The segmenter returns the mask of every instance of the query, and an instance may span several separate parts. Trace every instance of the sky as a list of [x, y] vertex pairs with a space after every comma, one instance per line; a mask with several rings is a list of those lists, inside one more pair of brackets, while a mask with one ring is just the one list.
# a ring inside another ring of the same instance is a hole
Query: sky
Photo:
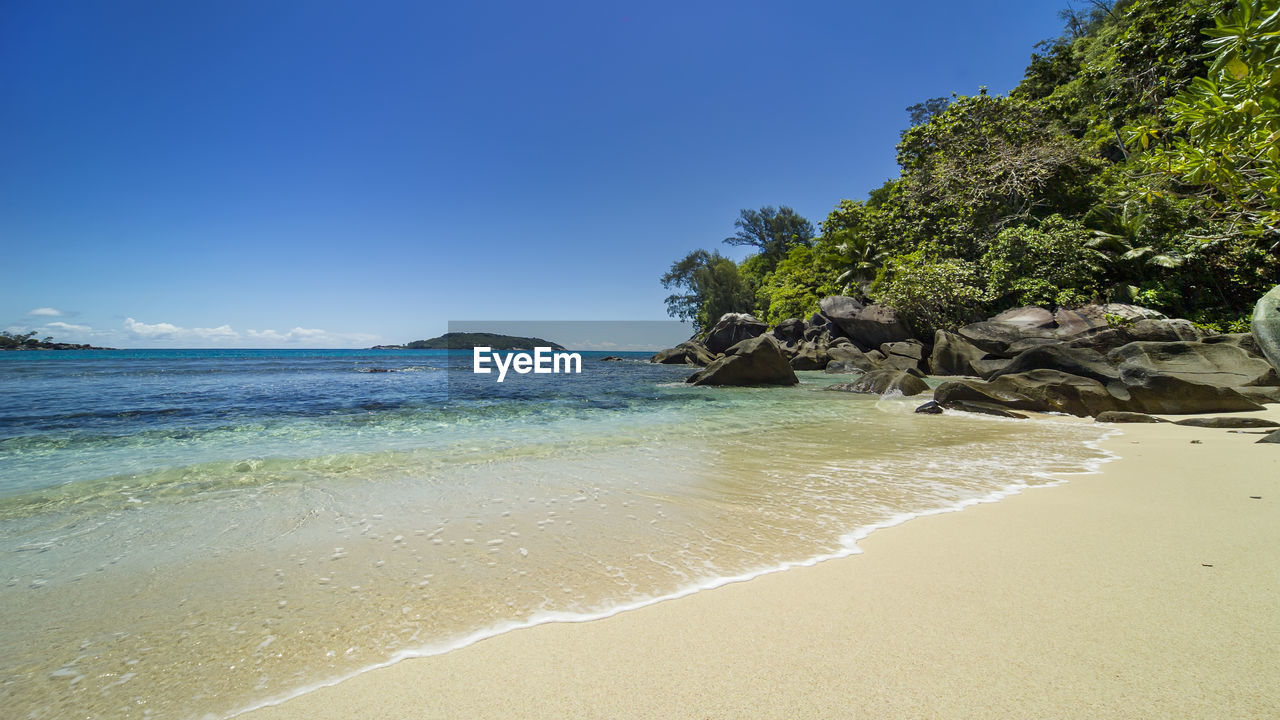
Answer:
[[745, 249], [723, 246], [741, 209], [788, 204], [817, 225], [842, 198], [859, 198], [897, 174], [894, 148], [911, 104], [945, 94], [1004, 93], [1017, 84], [1035, 43], [1060, 34], [1063, 0], [867, 2], [480, 2], [241, 0], [207, 3], [125, 0], [0, 0], [0, 324], [0, 328], [113, 347], [358, 347], [438, 336], [452, 320], [664, 320], [662, 272], [694, 248], [715, 248], [739, 260]]

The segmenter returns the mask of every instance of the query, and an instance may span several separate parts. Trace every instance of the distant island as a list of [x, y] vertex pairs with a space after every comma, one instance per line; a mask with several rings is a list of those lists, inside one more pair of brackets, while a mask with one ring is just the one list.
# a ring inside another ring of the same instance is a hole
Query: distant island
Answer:
[[7, 331], [0, 331], [0, 351], [60, 350], [111, 350], [115, 348], [98, 347], [87, 344], [78, 344], [53, 342], [51, 336], [41, 340], [35, 338], [36, 333], [32, 332], [17, 334], [13, 334]]
[[537, 347], [547, 347], [557, 351], [567, 350], [563, 346], [545, 339], [513, 336], [491, 333], [467, 333], [451, 332], [431, 339], [414, 341], [403, 345], [384, 345], [372, 346], [372, 350], [427, 349], [470, 349], [476, 347], [487, 347], [497, 350], [531, 350]]

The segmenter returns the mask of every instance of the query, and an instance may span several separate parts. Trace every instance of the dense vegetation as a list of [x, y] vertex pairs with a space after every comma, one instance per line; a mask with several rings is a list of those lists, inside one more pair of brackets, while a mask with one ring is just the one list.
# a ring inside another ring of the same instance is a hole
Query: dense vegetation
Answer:
[[85, 344], [59, 343], [54, 341], [50, 335], [41, 340], [36, 338], [37, 333], [33, 331], [15, 334], [8, 331], [0, 331], [0, 350], [53, 350], [109, 349], [95, 347]]
[[676, 292], [667, 299], [669, 313], [705, 328], [725, 311], [752, 312], [771, 323], [812, 313], [822, 295], [845, 293], [894, 306], [923, 334], [1017, 305], [1072, 306], [1094, 301], [1135, 302], [1221, 330], [1240, 330], [1255, 299], [1280, 280], [1280, 0], [1123, 0], [1113, 3], [1093, 2], [1089, 11], [1064, 10], [1065, 34], [1037, 46], [1020, 85], [1003, 97], [986, 93], [930, 99], [908, 109], [912, 121], [897, 147], [900, 175], [858, 201], [842, 200], [821, 224], [819, 231], [788, 207], [743, 210], [728, 244], [753, 246], [759, 251], [738, 264], [714, 251], [697, 250], [675, 263], [661, 281]]
[[488, 347], [494, 350], [531, 350], [538, 347], [545, 347], [557, 351], [565, 350], [564, 346], [539, 338], [521, 337], [490, 333], [467, 333], [451, 332], [431, 339], [413, 341], [401, 346], [377, 346], [373, 349], [471, 349], [475, 347]]

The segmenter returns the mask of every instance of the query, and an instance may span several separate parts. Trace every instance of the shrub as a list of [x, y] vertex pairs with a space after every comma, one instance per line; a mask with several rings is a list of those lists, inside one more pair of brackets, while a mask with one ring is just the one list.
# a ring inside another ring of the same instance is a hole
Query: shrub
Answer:
[[896, 256], [888, 260], [878, 275], [872, 290], [873, 298], [878, 302], [892, 307], [902, 315], [919, 337], [931, 337], [937, 329], [952, 329], [975, 318], [989, 300], [989, 294], [982, 280], [980, 270], [974, 263], [955, 258], [936, 258], [928, 256], [924, 251], [918, 250], [912, 253]]

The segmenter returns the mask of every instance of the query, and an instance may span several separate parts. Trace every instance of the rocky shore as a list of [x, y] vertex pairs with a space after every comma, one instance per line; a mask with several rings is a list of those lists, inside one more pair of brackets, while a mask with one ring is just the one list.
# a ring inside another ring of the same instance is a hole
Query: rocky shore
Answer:
[[750, 314], [726, 313], [701, 340], [695, 338], [652, 356], [651, 362], [701, 366], [687, 381], [696, 385], [794, 385], [797, 369], [851, 375], [850, 381], [831, 385], [828, 390], [928, 396], [928, 376], [946, 376], [917, 412], [966, 411], [1022, 418], [1025, 412], [1063, 413], [1108, 422], [1156, 421], [1153, 416], [1262, 410], [1263, 404], [1280, 403], [1280, 374], [1273, 363], [1280, 357], [1280, 287], [1259, 301], [1251, 333], [1209, 335], [1187, 320], [1168, 317], [1141, 306], [1111, 303], [1071, 308], [1020, 307], [950, 331], [938, 330], [930, 337], [918, 337], [893, 309], [843, 296], [824, 297], [812, 318], [784, 320], [771, 329]]

